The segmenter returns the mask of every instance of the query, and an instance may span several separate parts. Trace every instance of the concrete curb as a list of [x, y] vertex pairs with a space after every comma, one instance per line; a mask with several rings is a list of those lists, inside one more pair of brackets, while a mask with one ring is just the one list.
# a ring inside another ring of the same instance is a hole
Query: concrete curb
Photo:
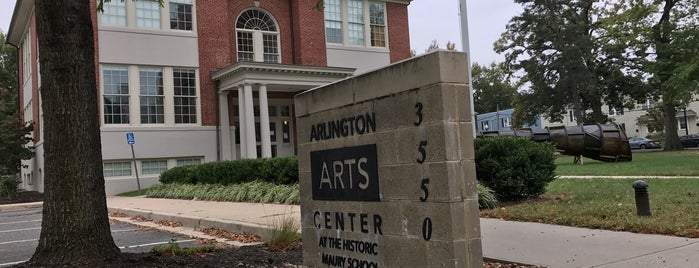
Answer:
[[560, 175], [555, 178], [566, 179], [699, 179], [699, 176], [655, 176], [651, 175], [647, 176], [605, 176], [583, 175]]
[[131, 217], [140, 216], [146, 218], [151, 219], [155, 222], [163, 220], [180, 222], [183, 226], [199, 230], [209, 228], [214, 228], [224, 230], [230, 232], [248, 232], [262, 237], [272, 228], [269, 226], [245, 222], [235, 221], [231, 221], [201, 217], [191, 217], [182, 215], [165, 213], [131, 208], [108, 207], [108, 213], [122, 213], [130, 216]]
[[12, 204], [0, 205], [0, 211], [12, 211], [30, 209], [42, 208], [43, 206], [43, 202], [32, 202], [28, 203], [22, 203]]

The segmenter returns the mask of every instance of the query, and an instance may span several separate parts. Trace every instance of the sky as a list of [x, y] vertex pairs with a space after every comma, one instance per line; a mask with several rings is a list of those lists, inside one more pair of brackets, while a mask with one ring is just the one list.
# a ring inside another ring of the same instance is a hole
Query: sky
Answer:
[[[445, 48], [447, 42], [455, 43], [457, 50], [462, 51], [461, 31], [459, 13], [459, 0], [414, 0], [408, 7], [409, 13], [411, 49], [421, 55], [433, 40], [436, 40], [441, 48]], [[469, 42], [472, 55], [471, 60], [480, 64], [488, 64], [494, 61], [503, 61], [504, 56], [496, 54], [493, 50], [493, 44], [505, 30], [505, 26], [510, 19], [521, 12], [522, 8], [511, 0], [467, 0], [469, 32]], [[0, 0], [0, 30], [6, 33], [9, 26], [16, 0]]]

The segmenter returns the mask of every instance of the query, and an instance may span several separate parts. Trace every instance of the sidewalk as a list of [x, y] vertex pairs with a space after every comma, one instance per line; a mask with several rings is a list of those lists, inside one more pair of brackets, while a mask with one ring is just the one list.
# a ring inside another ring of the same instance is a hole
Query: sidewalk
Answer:
[[[503, 221], [502, 220], [481, 218], [481, 231], [484, 257], [501, 260], [552, 267], [696, 267], [699, 262], [699, 239], [692, 239], [668, 236], [639, 234], [534, 223]], [[231, 231], [250, 231], [258, 234], [278, 220], [290, 216], [300, 220], [300, 207], [295, 205], [261, 204], [141, 198], [143, 197], [108, 197], [107, 201], [110, 212], [120, 211], [133, 216], [141, 215], [156, 220], [172, 220], [181, 222], [186, 226], [197, 228], [214, 227]]]

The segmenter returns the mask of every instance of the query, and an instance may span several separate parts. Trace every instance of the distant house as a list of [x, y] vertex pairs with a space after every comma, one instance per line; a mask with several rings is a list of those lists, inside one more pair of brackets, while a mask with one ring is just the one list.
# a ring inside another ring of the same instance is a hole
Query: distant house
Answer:
[[[629, 137], [645, 137], [651, 134], [662, 130], [653, 128], [647, 124], [648, 120], [652, 120], [647, 115], [647, 111], [655, 106], [655, 102], [650, 99], [643, 102], [637, 103], [633, 109], [621, 107], [615, 107], [603, 106], [602, 110], [606, 112], [612, 122], [619, 124]], [[676, 116], [678, 124], [678, 135], [682, 136], [688, 134], [695, 134], [699, 133], [699, 120], [697, 120], [697, 111], [699, 111], [699, 101], [693, 101], [688, 104], [686, 108], [686, 119], [684, 109], [678, 109]], [[551, 122], [545, 119], [541, 119], [543, 127], [563, 125], [577, 125], [577, 121], [571, 109], [563, 117], [563, 122]]]
[[499, 111], [486, 113], [477, 115], [476, 118], [477, 123], [476, 127], [478, 132], [489, 131], [508, 131], [514, 128], [541, 128], [541, 119], [537, 119], [534, 125], [513, 126], [513, 118], [514, 109], [508, 109]]

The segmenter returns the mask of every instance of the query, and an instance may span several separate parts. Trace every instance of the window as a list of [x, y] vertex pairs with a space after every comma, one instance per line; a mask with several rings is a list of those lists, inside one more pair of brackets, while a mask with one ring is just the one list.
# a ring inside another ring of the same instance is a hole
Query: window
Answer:
[[370, 12], [370, 26], [371, 46], [376, 47], [386, 47], [385, 26], [385, 7], [383, 3], [375, 2], [369, 2]]
[[271, 117], [276, 117], [277, 115], [277, 106], [268, 106], [268, 115]]
[[253, 9], [245, 11], [241, 14], [236, 23], [236, 29], [237, 51], [238, 61], [252, 61], [274, 63], [280, 63], [279, 48], [278, 29], [274, 20], [269, 14], [260, 10]]
[[342, 21], [340, 0], [325, 0], [325, 20], [326, 42], [328, 43], [343, 44]]
[[[148, 0], [139, 0], [135, 2], [136, 6], [136, 26], [144, 28], [160, 28], [160, 4], [158, 1]], [[115, 2], [114, 0], [110, 2]]]
[[348, 41], [350, 45], [364, 45], [364, 31], [363, 0], [348, 0]]
[[386, 37], [386, 11], [385, 2], [361, 0], [326, 0], [324, 13], [325, 19], [326, 42], [330, 44], [371, 47], [387, 47]]
[[177, 69], [173, 69], [174, 85], [174, 99], [175, 121], [176, 124], [192, 124], [197, 123], [197, 98], [196, 75], [195, 70]]
[[272, 142], [276, 142], [276, 123], [272, 122], [269, 123], [270, 127], [270, 141]]
[[120, 162], [109, 162], [103, 163], [103, 173], [104, 177], [126, 176], [130, 176], [131, 174], [131, 162], [127, 161], [124, 161]]
[[32, 72], [31, 63], [32, 63], [31, 56], [31, 28], [29, 28], [26, 35], [22, 45], [22, 71], [23, 81], [27, 81], [31, 76]]
[[575, 117], [574, 112], [573, 110], [569, 110], [569, 118], [570, 122], [572, 122], [576, 120], [576, 115]]
[[290, 107], [288, 106], [282, 106], [279, 108], [281, 108], [280, 112], [280, 116], [285, 117], [289, 117], [290, 115]]
[[189, 158], [187, 159], [177, 159], [176, 164], [176, 166], [185, 166], [190, 165], [201, 164], [201, 159], [197, 158]]
[[126, 26], [126, 8], [124, 0], [114, 0], [103, 3], [103, 8], [104, 12], [100, 14], [100, 22], [105, 25], [111, 25]]
[[678, 122], [679, 128], [680, 130], [684, 130], [687, 129], [687, 120], [686, 122], [685, 117], [680, 117], [682, 118], [679, 118]]
[[283, 142], [285, 143], [289, 143], [290, 141], [290, 133], [289, 122], [285, 120], [283, 122], [282, 128], [283, 138]]
[[512, 127], [511, 126], [511, 118], [507, 117], [503, 118], [501, 118], [501, 127], [506, 128]]
[[103, 69], [103, 94], [104, 124], [129, 124], [129, 94], [128, 71], [127, 67], [119, 66], [105, 66]]
[[161, 68], [140, 68], [139, 74], [140, 82], [140, 102], [141, 124], [160, 124], [164, 123], [164, 104], [163, 81], [163, 72]]
[[192, 10], [192, 0], [170, 0], [170, 29], [182, 30], [191, 31], [193, 27]]
[[623, 107], [614, 107], [610, 106], [609, 109], [608, 115], [611, 116], [615, 116], [622, 115], [624, 114]]
[[143, 175], [147, 175], [158, 174], [158, 175], [167, 170], [167, 160], [145, 160], [143, 161], [142, 162], [142, 173]]
[[654, 107], [655, 101], [652, 99], [646, 99], [645, 101], [641, 102], [642, 110], [646, 111], [647, 110]]
[[488, 131], [489, 127], [489, 125], [488, 121], [482, 121], [481, 124], [481, 129], [484, 131]]

